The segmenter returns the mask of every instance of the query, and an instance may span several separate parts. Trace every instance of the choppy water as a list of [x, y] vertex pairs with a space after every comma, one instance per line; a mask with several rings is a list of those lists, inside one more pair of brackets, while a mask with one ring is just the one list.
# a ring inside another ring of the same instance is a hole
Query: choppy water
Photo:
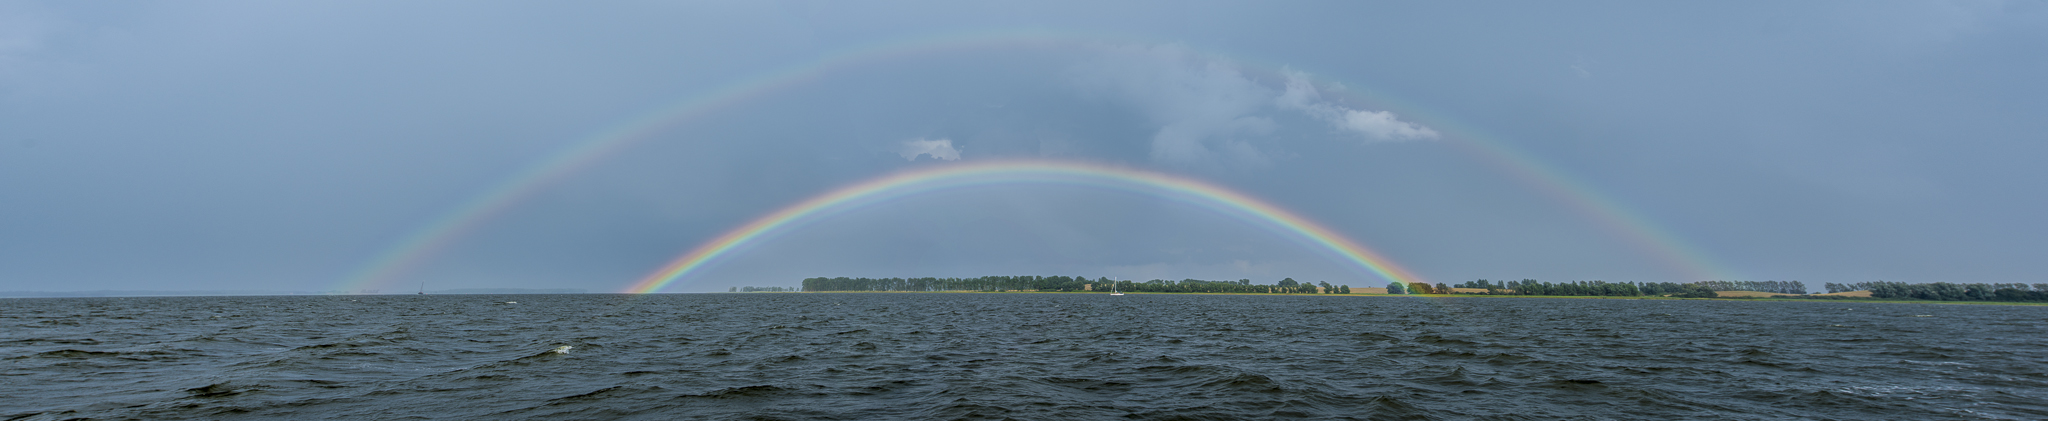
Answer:
[[2048, 418], [2048, 307], [1782, 302], [1277, 296], [976, 294], [698, 294], [641, 296], [597, 295], [91, 298], [0, 299], [0, 418], [287, 419], [518, 418], [906, 419], [1017, 418], [1245, 419], [1249, 418], [1424, 419], [1782, 419]]

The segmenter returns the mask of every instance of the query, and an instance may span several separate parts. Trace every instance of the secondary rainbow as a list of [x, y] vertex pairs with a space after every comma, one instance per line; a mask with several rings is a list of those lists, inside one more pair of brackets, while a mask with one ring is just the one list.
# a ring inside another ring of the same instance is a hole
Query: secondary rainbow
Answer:
[[1062, 184], [1123, 190], [1153, 195], [1203, 207], [1284, 234], [1301, 243], [1321, 250], [1385, 281], [1424, 282], [1420, 278], [1375, 251], [1313, 221], [1248, 195], [1198, 180], [1154, 172], [1079, 162], [1032, 160], [1006, 160], [943, 165], [893, 174], [839, 188], [790, 205], [748, 222], [694, 248], [628, 287], [626, 293], [651, 293], [698, 272], [724, 257], [780, 234], [841, 213], [900, 198], [961, 187], [1013, 183]]
[[1038, 45], [1068, 39], [1059, 35], [1033, 31], [990, 31], [946, 37], [931, 37], [876, 44], [821, 55], [815, 59], [775, 71], [762, 73], [646, 111], [573, 141], [531, 165], [507, 177], [412, 230], [345, 277], [336, 289], [347, 291], [377, 287], [422, 264], [426, 257], [454, 242], [496, 214], [549, 185], [641, 141], [653, 138], [655, 134], [703, 115], [797, 85], [835, 69], [911, 55], [982, 48], [994, 45]]
[[[338, 290], [358, 290], [390, 283], [495, 215], [559, 180], [665, 130], [698, 117], [795, 86], [838, 69], [932, 53], [993, 48], [1042, 48], [1120, 42], [1114, 38], [1034, 31], [987, 31], [962, 34], [947, 34], [867, 45], [838, 51], [776, 71], [762, 73], [638, 114], [564, 145], [560, 150], [505, 178], [411, 230], [343, 278]], [[1366, 99], [1439, 130], [1448, 142], [1569, 206], [1617, 236], [1640, 245], [1639, 249], [1695, 280], [1731, 278], [1732, 272], [1682, 239], [1556, 167], [1493, 136], [1400, 103], [1391, 95], [1368, 95]], [[1348, 84], [1353, 90], [1369, 85]], [[1229, 58], [1212, 54], [1218, 61]]]

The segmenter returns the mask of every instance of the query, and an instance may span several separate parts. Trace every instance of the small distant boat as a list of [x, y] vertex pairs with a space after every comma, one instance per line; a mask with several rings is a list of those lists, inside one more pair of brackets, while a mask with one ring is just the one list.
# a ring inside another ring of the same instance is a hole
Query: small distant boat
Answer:
[[422, 282], [420, 290], [419, 289], [418, 295], [424, 295], [424, 282]]
[[1108, 295], [1115, 296], [1121, 296], [1125, 295], [1118, 290], [1115, 282], [1113, 282], [1113, 293]]

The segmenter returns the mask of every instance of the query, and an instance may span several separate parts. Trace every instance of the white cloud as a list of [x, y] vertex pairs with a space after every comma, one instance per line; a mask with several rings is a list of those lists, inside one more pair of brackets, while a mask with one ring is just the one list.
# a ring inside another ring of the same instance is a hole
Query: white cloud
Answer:
[[1325, 121], [1341, 129], [1365, 135], [1370, 140], [1390, 141], [1407, 140], [1432, 140], [1440, 138], [1440, 134], [1432, 129], [1415, 123], [1400, 121], [1392, 112], [1382, 111], [1356, 110], [1322, 101], [1318, 92], [1305, 74], [1297, 71], [1285, 71], [1287, 82], [1285, 92], [1275, 98], [1274, 103], [1280, 108], [1297, 110], [1317, 119]]
[[934, 159], [951, 161], [960, 159], [960, 149], [953, 146], [952, 141], [948, 139], [926, 140], [921, 138], [902, 142], [897, 149], [897, 153], [907, 160], [914, 161], [919, 155], [928, 155]]
[[1283, 71], [1287, 84], [1280, 90], [1252, 79], [1230, 63], [1200, 55], [1179, 46], [1095, 45], [1099, 57], [1072, 69], [1079, 86], [1089, 94], [1132, 103], [1159, 127], [1151, 139], [1151, 156], [1154, 161], [1180, 165], [1230, 164], [1244, 166], [1264, 166], [1271, 161], [1256, 143], [1280, 128], [1273, 119], [1260, 114], [1280, 110], [1301, 112], [1346, 132], [1355, 133], [1376, 141], [1423, 140], [1440, 138], [1439, 133], [1425, 126], [1403, 121], [1390, 112], [1352, 109], [1323, 100], [1304, 72]]
[[1333, 121], [1338, 127], [1365, 134], [1371, 138], [1391, 140], [1435, 139], [1441, 136], [1433, 130], [1413, 123], [1400, 121], [1391, 112], [1381, 111], [1343, 110], [1341, 121]]

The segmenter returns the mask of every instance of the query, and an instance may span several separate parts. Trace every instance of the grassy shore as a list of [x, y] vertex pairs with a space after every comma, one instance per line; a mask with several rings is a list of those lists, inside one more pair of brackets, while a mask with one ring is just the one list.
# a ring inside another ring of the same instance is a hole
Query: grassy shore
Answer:
[[[1713, 298], [1686, 298], [1655, 296], [1568, 296], [1520, 295], [1446, 294], [1395, 294], [1355, 292], [1351, 294], [1277, 293], [1192, 293], [1170, 292], [1123, 292], [1127, 295], [1227, 295], [1250, 296], [1310, 296], [1333, 297], [1378, 297], [1397, 298], [1404, 297], [1505, 299], [1530, 298], [1587, 299], [1638, 300], [1680, 300], [1802, 302], [1867, 303], [1988, 305], [2048, 306], [2048, 303], [1979, 301], [1947, 301], [1882, 299], [1852, 296], [1848, 299], [1770, 298], [1778, 294], [1743, 291], [1724, 291], [1729, 292], [1751, 292], [1745, 296]], [[983, 291], [961, 290], [957, 291], [824, 291], [803, 293], [912, 293], [935, 294], [1107, 294], [1109, 292], [1095, 291]], [[1824, 296], [1832, 294], [1815, 294]]]

